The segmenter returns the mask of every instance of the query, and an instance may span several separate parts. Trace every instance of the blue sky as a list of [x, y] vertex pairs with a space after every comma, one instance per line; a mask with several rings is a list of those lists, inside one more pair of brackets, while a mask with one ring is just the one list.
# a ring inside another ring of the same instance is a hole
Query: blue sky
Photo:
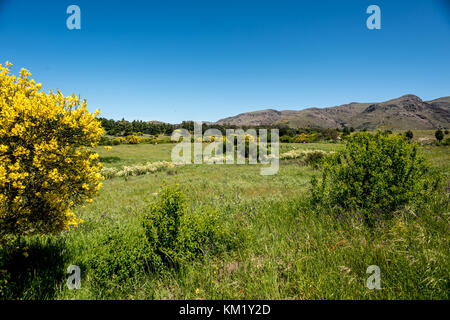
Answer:
[[[105, 118], [155, 120], [177, 123], [186, 120], [212, 121], [244, 112], [270, 108], [281, 110], [332, 106], [355, 101], [362, 102], [382, 101], [409, 93], [416, 94], [425, 100], [450, 95], [450, 3], [442, 0], [400, 1], [395, 0], [293, 1], [236, 0], [180, 1], [100, 1], [96, 0], [46, 1], [0, 1], [0, 62], [11, 61], [16, 74], [22, 66], [29, 69], [37, 81], [43, 83], [45, 91], [58, 88], [66, 95], [76, 93], [87, 99], [90, 110], [100, 109]], [[66, 26], [66, 8], [73, 3], [81, 8], [81, 30], [68, 30]], [[366, 8], [373, 3], [381, 8], [381, 30], [369, 30], [366, 26]]]

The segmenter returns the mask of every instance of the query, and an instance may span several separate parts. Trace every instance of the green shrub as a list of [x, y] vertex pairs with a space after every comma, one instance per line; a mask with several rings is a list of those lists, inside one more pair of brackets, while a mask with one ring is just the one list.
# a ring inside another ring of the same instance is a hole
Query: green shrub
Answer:
[[176, 259], [176, 245], [182, 217], [185, 211], [185, 203], [184, 196], [179, 188], [180, 187], [166, 187], [160, 190], [160, 196], [157, 202], [151, 206], [149, 214], [144, 217], [143, 225], [145, 229], [147, 239], [154, 250], [165, 262], [174, 263]]
[[95, 292], [101, 292], [101, 296], [107, 296], [112, 291], [126, 289], [134, 284], [134, 281], [140, 277], [148, 267], [158, 265], [158, 257], [154, 256], [147, 243], [144, 235], [140, 234], [115, 226], [107, 233], [101, 235], [92, 253], [85, 262], [80, 264], [89, 266], [90, 281]]
[[442, 129], [441, 131], [440, 129], [435, 132], [435, 138], [439, 141], [437, 142], [441, 142], [444, 136], [444, 132], [443, 134]]
[[145, 144], [152, 143], [153, 141], [153, 139], [149, 137], [143, 137], [139, 139], [139, 143], [143, 143]]
[[326, 157], [331, 154], [335, 152], [326, 152], [322, 150], [299, 149], [293, 149], [289, 151], [280, 155], [280, 160], [295, 159], [299, 159], [299, 163], [306, 166], [310, 165], [315, 168], [319, 167]]
[[160, 136], [155, 139], [154, 138], [154, 142], [159, 144], [164, 143], [172, 143], [170, 136]]
[[282, 143], [291, 143], [293, 142], [293, 138], [289, 136], [285, 135], [284, 135], [280, 137], [279, 136], [279, 141]]
[[219, 216], [216, 211], [210, 210], [192, 211], [187, 208], [184, 195], [179, 186], [165, 186], [160, 191], [160, 195], [158, 201], [152, 205], [148, 214], [144, 216], [143, 223], [145, 233], [152, 251], [159, 256], [164, 263], [171, 266], [177, 266], [200, 255], [218, 251], [228, 246], [226, 231], [219, 227]]
[[126, 143], [126, 139], [123, 137], [118, 137], [116, 138], [112, 141], [113, 145], [117, 145], [121, 144]]
[[387, 135], [380, 133], [373, 135], [369, 133], [356, 133], [348, 139], [345, 149], [327, 158], [325, 162], [320, 183], [314, 176], [312, 180], [312, 192], [313, 202], [327, 206], [332, 212], [337, 210], [350, 211], [357, 210], [362, 214], [367, 222], [371, 224], [378, 219], [387, 219], [391, 217], [393, 212], [402, 206], [413, 201], [420, 190], [422, 180], [427, 170], [424, 160], [416, 144], [411, 143], [399, 136]]
[[228, 246], [227, 234], [220, 226], [219, 216], [216, 210], [209, 209], [205, 209], [200, 211], [188, 211], [183, 215], [177, 240], [177, 257], [178, 261], [188, 261], [200, 255], [206, 255], [210, 253], [215, 253], [227, 250]]
[[448, 146], [450, 145], [450, 138], [446, 138], [442, 143], [443, 145]]
[[324, 161], [328, 153], [321, 150], [312, 150], [314, 151], [304, 153], [304, 157], [300, 160], [303, 165], [310, 165], [316, 168]]
[[406, 139], [407, 138], [410, 140], [412, 140], [414, 135], [413, 136], [413, 132], [410, 130], [409, 130], [405, 132]]
[[100, 138], [99, 145], [105, 146], [109, 146], [112, 145], [112, 139], [109, 138], [105, 136], [103, 136]]

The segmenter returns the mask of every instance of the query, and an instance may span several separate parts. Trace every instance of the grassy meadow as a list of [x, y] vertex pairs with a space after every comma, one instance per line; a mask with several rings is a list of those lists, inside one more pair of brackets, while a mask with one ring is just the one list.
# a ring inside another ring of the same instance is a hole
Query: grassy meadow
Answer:
[[[11, 299], [319, 299], [449, 299], [449, 220], [448, 189], [444, 189], [419, 208], [406, 208], [385, 224], [373, 229], [351, 220], [342, 221], [327, 213], [315, 211], [308, 201], [311, 177], [320, 171], [293, 160], [281, 160], [278, 174], [271, 176], [259, 175], [260, 165], [185, 165], [149, 174], [124, 178], [119, 177], [106, 180], [94, 202], [75, 211], [85, 222], [60, 235], [24, 239], [14, 252], [3, 253], [8, 284], [2, 295]], [[179, 184], [183, 190], [188, 206], [193, 210], [214, 210], [220, 214], [220, 227], [228, 231], [233, 245], [212, 255], [207, 251], [201, 256], [178, 267], [153, 270], [133, 264], [134, 255], [128, 253], [141, 250], [143, 245], [142, 217], [159, 197], [159, 190], [164, 183], [168, 185]], [[114, 145], [108, 152], [103, 146], [96, 148], [105, 167], [119, 167], [158, 161], [170, 161], [171, 144]], [[429, 145], [422, 147], [427, 160], [434, 169], [449, 178], [450, 147]], [[280, 155], [294, 148], [333, 151], [343, 147], [343, 143], [311, 143], [307, 144], [281, 144]], [[66, 270], [69, 265], [78, 265], [81, 269], [81, 289], [69, 290], [66, 284]], [[368, 265], [378, 265], [381, 270], [381, 290], [371, 290], [366, 287]], [[115, 268], [102, 267], [102, 273], [93, 269], [91, 260], [106, 264], [115, 260]], [[118, 267], [124, 254], [124, 268]]]

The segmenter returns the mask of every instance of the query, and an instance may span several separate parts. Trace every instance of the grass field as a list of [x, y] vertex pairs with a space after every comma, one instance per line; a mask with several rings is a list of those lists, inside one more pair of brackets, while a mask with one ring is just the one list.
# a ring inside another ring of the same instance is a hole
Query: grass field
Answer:
[[[56, 236], [26, 239], [22, 245], [27, 256], [18, 254], [3, 267], [12, 273], [8, 281], [13, 284], [5, 295], [10, 298], [27, 299], [316, 299], [449, 299], [449, 224], [448, 195], [440, 195], [412, 215], [407, 209], [381, 228], [371, 229], [355, 222], [341, 222], [329, 215], [313, 211], [307, 201], [310, 177], [318, 171], [311, 167], [301, 165], [295, 160], [281, 161], [278, 174], [271, 176], [259, 175], [260, 165], [187, 165], [147, 175], [106, 180], [98, 196], [91, 205], [75, 210], [86, 221], [77, 228]], [[181, 185], [192, 209], [212, 208], [221, 214], [223, 227], [232, 231], [236, 244], [232, 249], [214, 255], [208, 254], [176, 268], [167, 268], [162, 271], [139, 270], [131, 272], [125, 281], [119, 282], [114, 273], [102, 275], [102, 287], [97, 284], [98, 274], [94, 274], [88, 266], [91, 258], [111, 254], [120, 260], [120, 253], [106, 240], [119, 234], [120, 243], [127, 248], [140, 247], [143, 232], [141, 218], [149, 209], [149, 205], [157, 199], [162, 183]], [[102, 146], [96, 149], [106, 167], [118, 167], [163, 160], [170, 161], [171, 144], [149, 145], [116, 145], [108, 152]], [[449, 147], [425, 146], [423, 150], [429, 163], [448, 178], [450, 158]], [[282, 144], [280, 153], [296, 148], [332, 151], [342, 148], [343, 144], [315, 143], [311, 144]], [[69, 290], [66, 285], [66, 270], [69, 265], [81, 266], [81, 289]], [[378, 265], [381, 270], [381, 290], [371, 290], [366, 287], [368, 265]]]

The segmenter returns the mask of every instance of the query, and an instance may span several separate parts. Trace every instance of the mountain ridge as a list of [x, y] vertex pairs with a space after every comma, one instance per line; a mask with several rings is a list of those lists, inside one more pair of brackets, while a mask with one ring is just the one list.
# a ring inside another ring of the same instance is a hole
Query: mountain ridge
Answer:
[[381, 102], [370, 102], [364, 103], [356, 102], [323, 108], [312, 107], [300, 110], [283, 110], [279, 111], [271, 108], [257, 111], [247, 112], [218, 120], [215, 124], [227, 124], [241, 126], [274, 125], [284, 124], [294, 128], [332, 128], [353, 127], [357, 129], [376, 129], [382, 127], [393, 129], [429, 129], [450, 128], [450, 96], [424, 101], [414, 94], [407, 94], [400, 97]]

